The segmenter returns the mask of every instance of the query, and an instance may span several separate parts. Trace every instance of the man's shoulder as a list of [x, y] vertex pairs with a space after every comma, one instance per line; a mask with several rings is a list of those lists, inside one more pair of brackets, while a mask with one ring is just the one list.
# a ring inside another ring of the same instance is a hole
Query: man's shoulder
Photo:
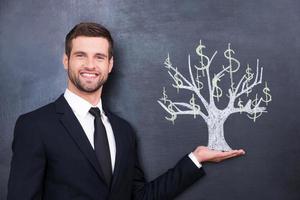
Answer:
[[31, 120], [38, 121], [47, 119], [52, 116], [55, 115], [56, 111], [55, 101], [50, 103], [49, 103], [45, 105], [35, 109], [31, 111], [20, 115], [19, 118], [19, 119], [26, 120]]

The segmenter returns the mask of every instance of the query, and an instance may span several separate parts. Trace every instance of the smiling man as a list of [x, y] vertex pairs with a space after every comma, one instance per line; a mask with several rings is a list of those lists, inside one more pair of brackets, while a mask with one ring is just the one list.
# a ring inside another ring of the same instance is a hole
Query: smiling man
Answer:
[[[111, 71], [113, 66], [113, 58], [109, 50], [111, 48], [108, 40], [102, 37], [95, 37], [79, 36], [73, 39], [72, 38], [72, 43], [67, 47], [66, 53], [63, 60], [64, 66], [68, 73], [68, 89], [79, 96], [85, 99], [94, 105], [95, 105], [99, 102], [102, 90], [102, 86], [107, 81], [108, 75]], [[68, 50], [69, 47], [72, 51]]]
[[244, 154], [244, 150], [236, 150], [228, 152], [213, 151], [203, 146], [197, 148], [189, 154], [184, 156], [175, 166], [151, 182], [146, 182], [138, 159], [135, 134], [131, 126], [124, 120], [108, 111], [102, 104], [101, 97], [103, 85], [106, 81], [113, 67], [113, 40], [108, 30], [100, 24], [92, 23], [79, 23], [67, 34], [65, 44], [65, 52], [63, 63], [68, 75], [68, 85], [66, 91], [56, 101], [34, 111], [20, 116], [16, 122], [13, 145], [13, 154], [8, 189], [8, 200], [103, 200], [156, 199], [165, 200], [172, 199], [204, 175], [202, 164], [206, 162], [218, 162], [226, 159]]

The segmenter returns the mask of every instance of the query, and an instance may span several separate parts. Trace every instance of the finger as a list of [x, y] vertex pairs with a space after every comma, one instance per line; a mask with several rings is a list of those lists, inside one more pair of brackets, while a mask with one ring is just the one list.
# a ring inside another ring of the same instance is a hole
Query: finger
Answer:
[[219, 155], [221, 157], [225, 157], [229, 156], [240, 153], [237, 151], [239, 150], [232, 150], [230, 151], [224, 152], [220, 152]]
[[242, 149], [240, 149], [240, 150], [242, 154], [246, 154], [246, 152]]
[[232, 152], [232, 153], [222, 157], [223, 158], [219, 158], [223, 160], [235, 157], [243, 155], [243, 153], [241, 152]]
[[227, 155], [223, 154], [226, 156], [229, 155], [234, 154], [245, 154], [245, 151], [242, 149], [238, 149], [240, 150], [232, 150], [227, 152], [223, 152], [227, 154]]
[[242, 149], [238, 149], [240, 150], [236, 150], [242, 154], [245, 154], [245, 151]]

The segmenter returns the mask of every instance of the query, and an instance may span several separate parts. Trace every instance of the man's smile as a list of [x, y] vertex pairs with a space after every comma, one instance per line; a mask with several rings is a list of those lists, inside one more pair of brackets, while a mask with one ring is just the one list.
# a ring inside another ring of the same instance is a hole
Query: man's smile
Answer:
[[82, 78], [92, 79], [97, 78], [99, 75], [99, 73], [95, 72], [80, 72], [80, 76], [84, 77]]

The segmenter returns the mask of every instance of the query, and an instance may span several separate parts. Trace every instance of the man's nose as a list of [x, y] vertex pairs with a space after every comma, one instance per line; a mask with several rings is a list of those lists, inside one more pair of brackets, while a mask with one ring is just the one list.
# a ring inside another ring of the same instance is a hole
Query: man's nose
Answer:
[[95, 63], [93, 59], [89, 58], [86, 60], [85, 67], [89, 69], [94, 69], [95, 67]]

